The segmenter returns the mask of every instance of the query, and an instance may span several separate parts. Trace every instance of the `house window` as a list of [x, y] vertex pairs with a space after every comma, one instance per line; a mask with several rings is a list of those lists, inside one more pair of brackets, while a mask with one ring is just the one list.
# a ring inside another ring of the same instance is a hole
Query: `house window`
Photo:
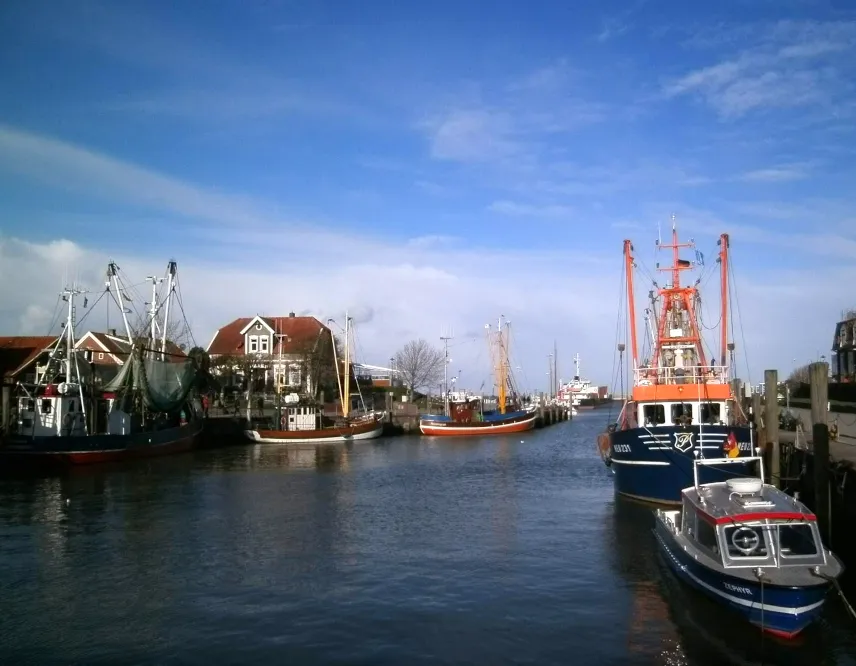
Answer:
[[249, 336], [248, 345], [248, 351], [251, 353], [258, 353], [258, 336]]
[[301, 374], [299, 365], [290, 365], [288, 373], [288, 385], [293, 387], [294, 386], [299, 386], [301, 382]]
[[664, 406], [659, 404], [646, 404], [643, 408], [644, 422], [645, 426], [657, 425], [665, 423], [665, 413]]
[[261, 323], [256, 323], [255, 328], [257, 330], [262, 330], [262, 326]]
[[269, 337], [265, 336], [261, 336], [259, 339], [259, 351], [262, 353], [269, 353]]
[[99, 352], [98, 355], [98, 360], [103, 360], [104, 356], [104, 354], [103, 352]]

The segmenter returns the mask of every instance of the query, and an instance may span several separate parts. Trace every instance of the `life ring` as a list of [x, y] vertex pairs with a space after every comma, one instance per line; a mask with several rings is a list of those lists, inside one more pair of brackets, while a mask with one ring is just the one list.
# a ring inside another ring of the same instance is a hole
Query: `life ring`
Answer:
[[[760, 537], [756, 530], [744, 526], [736, 529], [732, 535], [731, 541], [733, 546], [740, 552], [745, 555], [750, 555], [757, 549], [760, 544]], [[737, 536], [742, 534], [746, 535], [742, 537]]]

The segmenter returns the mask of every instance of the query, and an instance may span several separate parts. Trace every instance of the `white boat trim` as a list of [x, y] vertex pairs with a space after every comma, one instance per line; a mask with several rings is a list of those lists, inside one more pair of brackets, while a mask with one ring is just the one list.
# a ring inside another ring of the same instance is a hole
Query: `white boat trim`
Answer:
[[692, 573], [686, 565], [681, 564], [680, 560], [676, 557], [660, 535], [655, 533], [669, 555], [678, 567], [698, 584], [713, 593], [733, 603], [749, 608], [789, 615], [799, 615], [815, 609], [823, 605], [826, 599], [822, 599], [815, 603], [800, 607], [784, 607], [776, 605], [767, 604], [763, 604], [731, 595], [710, 585], [702, 580]]
[[[526, 425], [535, 421], [536, 416], [535, 414], [523, 421], [518, 421], [506, 423], [501, 423], [496, 425], [482, 426], [477, 427], [479, 432], [485, 431], [490, 432], [500, 428], [505, 429], [515, 426]], [[436, 428], [445, 432], [472, 432], [477, 429], [472, 427], [453, 426], [451, 427], [428, 424], [423, 425], [420, 421], [420, 430], [424, 434], [424, 428]]]
[[255, 442], [264, 444], [268, 443], [275, 444], [309, 444], [316, 443], [320, 444], [329, 443], [338, 443], [351, 441], [373, 439], [382, 435], [383, 425], [381, 424], [376, 429], [355, 435], [338, 435], [327, 437], [303, 438], [272, 438], [268, 437], [262, 438], [257, 430], [245, 430], [244, 433], [249, 439]]
[[666, 461], [655, 461], [633, 460], [624, 460], [612, 458], [611, 462], [619, 464], [636, 465], [661, 466], [667, 466], [671, 464], [670, 462]]

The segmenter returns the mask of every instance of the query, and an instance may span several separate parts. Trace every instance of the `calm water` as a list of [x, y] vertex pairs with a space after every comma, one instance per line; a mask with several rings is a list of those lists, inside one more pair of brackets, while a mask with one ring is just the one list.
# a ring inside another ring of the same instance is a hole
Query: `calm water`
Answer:
[[591, 411], [567, 423], [513, 438], [455, 442], [403, 437], [344, 447], [288, 449], [271, 446], [239, 446], [130, 466], [80, 470], [63, 477], [0, 479], [0, 663], [171, 664], [539, 664], [856, 664], [856, 630], [832, 597], [822, 623], [807, 633], [801, 646], [785, 647], [726, 617], [715, 606], [673, 581], [654, 550], [651, 510], [615, 499], [610, 476], [594, 450], [594, 438], [605, 416]]

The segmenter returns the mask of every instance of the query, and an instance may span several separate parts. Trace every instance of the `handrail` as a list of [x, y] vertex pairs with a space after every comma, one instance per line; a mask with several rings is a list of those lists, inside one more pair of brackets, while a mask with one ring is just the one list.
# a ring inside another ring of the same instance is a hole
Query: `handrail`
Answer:
[[[728, 366], [686, 366], [679, 368], [669, 366], [649, 367], [638, 367], [634, 369], [634, 380], [637, 385], [646, 380], [654, 384], [678, 384], [678, 379], [682, 379], [684, 383], [706, 383], [725, 384], [728, 380]], [[677, 374], [676, 370], [682, 370], [684, 374]]]

